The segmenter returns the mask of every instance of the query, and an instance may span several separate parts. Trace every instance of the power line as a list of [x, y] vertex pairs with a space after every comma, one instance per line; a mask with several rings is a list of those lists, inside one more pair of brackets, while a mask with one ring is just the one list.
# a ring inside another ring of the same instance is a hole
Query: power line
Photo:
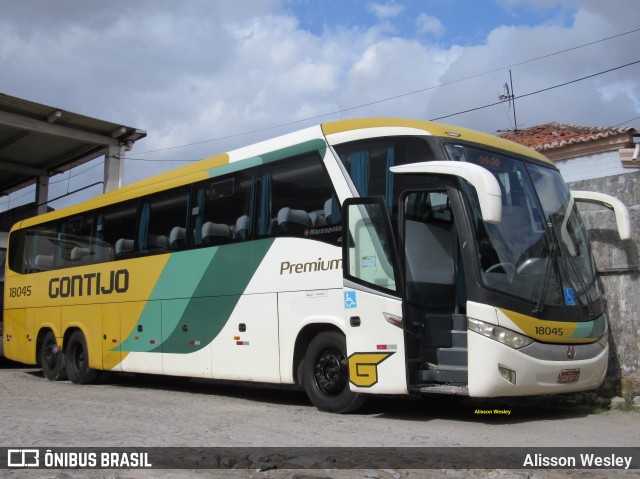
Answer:
[[[513, 96], [512, 100], [520, 99], [562, 87], [592, 78], [621, 69], [640, 63], [640, 60], [629, 63], [605, 70], [573, 80], [535, 91], [527, 93], [521, 95]], [[321, 115], [304, 120], [299, 120], [287, 123], [251, 131], [252, 132], [241, 133], [195, 143], [146, 152], [149, 153], [184, 147], [241, 136], [252, 133], [260, 132], [293, 124], [328, 115]], [[492, 107], [504, 103], [504, 99], [499, 101], [450, 114], [430, 119], [436, 121]], [[166, 160], [153, 160], [141, 158], [126, 158], [132, 161], [145, 161], [149, 162], [160, 161], [168, 161]], [[171, 161], [180, 161], [191, 162], [191, 160], [168, 160]]]
[[[144, 154], [155, 153], [204, 144], [219, 141], [231, 139], [252, 134], [264, 132], [270, 130], [294, 125], [329, 116], [332, 116], [394, 100], [433, 90], [442, 87], [451, 85], [490, 74], [555, 56], [590, 46], [634, 33], [639, 32], [640, 27], [632, 30], [602, 38], [597, 40], [543, 55], [505, 66], [420, 89], [407, 92], [358, 105], [334, 111], [284, 123], [248, 131], [191, 143], [141, 152], [138, 154]], [[155, 160], [126, 158], [127, 160], [140, 161], [178, 161], [176, 160]], [[468, 112], [461, 112], [439, 118], [445, 118]], [[496, 105], [496, 103], [478, 108], [478, 109]]]
[[84, 169], [77, 172], [72, 175], [71, 172], [73, 170], [69, 170], [69, 176], [66, 177], [59, 180], [54, 181], [50, 181], [49, 184], [50, 185], [56, 184], [64, 182], [81, 175], [91, 170], [104, 165], [104, 161], [103, 161]]
[[[640, 28], [606, 37], [590, 42], [543, 55], [502, 67], [497, 68], [424, 88], [404, 93], [335, 111], [271, 126], [192, 143], [143, 152], [141, 154], [155, 153], [204, 144], [253, 134], [306, 122], [324, 117], [336, 115], [421, 93], [483, 76], [566, 53], [638, 32]], [[517, 96], [511, 94], [511, 101], [545, 92], [575, 83], [640, 63], [640, 60], [563, 83]], [[504, 99], [497, 102], [435, 118], [431, 120], [439, 120], [491, 107], [504, 103]], [[97, 164], [68, 177], [51, 183], [55, 184], [69, 180], [101, 165]], [[142, 158], [126, 158], [127, 160], [153, 162], [163, 161], [172, 162], [192, 162], [192, 160], [153, 160]], [[11, 204], [11, 200], [15, 201], [34, 192], [30, 191], [16, 198], [7, 197], [7, 202], [0, 202], [2, 206]], [[640, 117], [636, 117], [617, 126], [636, 120]], [[86, 189], [94, 184], [80, 189]], [[518, 129], [517, 124], [513, 127]]]
[[[633, 62], [606, 70], [593, 74], [546, 88], [513, 97], [514, 100], [534, 95], [555, 89], [575, 83], [624, 68], [640, 63], [640, 59]], [[447, 118], [487, 108], [501, 104], [503, 100], [500, 101], [454, 113], [442, 116], [431, 119], [431, 121], [436, 121]]]
[[613, 126], [613, 128], [617, 128], [623, 126], [623, 125], [627, 125], [632, 122], [636, 120], [640, 119], [640, 116], [636, 116], [636, 117], [630, 119], [626, 121]]
[[7, 194], [7, 200], [5, 201], [0, 202], [0, 206], [4, 206], [6, 205], [8, 207], [12, 201], [15, 201], [20, 199], [33, 193], [35, 193], [35, 187], [32, 188], [34, 189], [30, 189], [19, 196], [11, 198], [11, 194]]

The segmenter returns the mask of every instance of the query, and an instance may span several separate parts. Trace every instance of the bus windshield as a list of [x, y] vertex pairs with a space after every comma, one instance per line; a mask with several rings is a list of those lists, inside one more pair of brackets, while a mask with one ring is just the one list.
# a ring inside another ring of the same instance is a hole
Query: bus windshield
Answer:
[[[473, 227], [475, 231], [482, 282], [489, 288], [505, 292], [533, 303], [533, 312], [540, 312], [547, 306], [588, 307], [594, 316], [593, 305], [599, 294], [595, 278], [595, 269], [590, 252], [587, 233], [566, 185], [557, 170], [500, 154], [467, 146], [449, 144], [446, 149], [453, 159], [478, 164], [492, 172], [500, 184], [502, 196], [502, 221], [498, 224], [488, 224], [482, 221], [477, 196], [468, 191], [474, 215]], [[473, 189], [467, 184], [468, 190]]]

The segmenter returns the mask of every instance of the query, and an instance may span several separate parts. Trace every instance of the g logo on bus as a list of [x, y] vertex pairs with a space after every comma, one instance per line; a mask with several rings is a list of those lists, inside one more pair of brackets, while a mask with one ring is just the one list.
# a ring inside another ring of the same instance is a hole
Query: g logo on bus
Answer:
[[576, 351], [575, 347], [571, 346], [568, 346], [567, 351], [567, 358], [570, 359], [574, 359], [575, 355], [576, 355]]
[[352, 384], [359, 387], [371, 387], [378, 382], [378, 375], [377, 366], [389, 357], [395, 353], [393, 352], [389, 353], [355, 353], [348, 357], [349, 373], [349, 379]]

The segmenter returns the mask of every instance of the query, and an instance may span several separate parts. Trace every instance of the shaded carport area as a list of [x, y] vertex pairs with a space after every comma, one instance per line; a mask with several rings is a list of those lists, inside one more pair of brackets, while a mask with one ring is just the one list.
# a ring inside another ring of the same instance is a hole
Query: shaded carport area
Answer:
[[124, 155], [136, 141], [146, 136], [146, 131], [82, 115], [0, 93], [0, 197], [34, 184], [36, 185], [35, 200], [36, 210], [32, 214], [46, 213], [49, 199], [49, 179], [53, 176], [67, 171], [101, 156], [105, 157], [104, 166], [103, 191], [107, 192], [122, 186]]

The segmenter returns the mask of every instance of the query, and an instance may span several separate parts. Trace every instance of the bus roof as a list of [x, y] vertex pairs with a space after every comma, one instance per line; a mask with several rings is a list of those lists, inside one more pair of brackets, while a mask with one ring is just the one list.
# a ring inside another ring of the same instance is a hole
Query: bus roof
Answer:
[[324, 133], [327, 137], [334, 134], [363, 129], [389, 127], [409, 128], [423, 131], [427, 134], [440, 137], [457, 138], [486, 145], [536, 159], [546, 163], [553, 164], [548, 158], [532, 149], [511, 141], [500, 138], [496, 136], [465, 128], [441, 123], [419, 120], [396, 118], [363, 118], [337, 121], [326, 123], [321, 125]]
[[298, 131], [197, 161], [189, 164], [139, 181], [81, 203], [35, 217], [29, 218], [15, 224], [11, 230], [79, 213], [151, 193], [210, 178], [209, 171], [233, 162], [251, 158], [260, 152], [267, 153], [309, 141], [323, 135], [333, 144], [331, 140], [332, 135], [377, 128], [389, 128], [413, 130], [413, 134], [421, 132], [427, 135], [458, 139], [483, 144], [548, 163], [552, 162], [534, 150], [513, 142], [488, 134], [456, 126], [427, 121], [397, 118], [364, 118], [330, 122]]

